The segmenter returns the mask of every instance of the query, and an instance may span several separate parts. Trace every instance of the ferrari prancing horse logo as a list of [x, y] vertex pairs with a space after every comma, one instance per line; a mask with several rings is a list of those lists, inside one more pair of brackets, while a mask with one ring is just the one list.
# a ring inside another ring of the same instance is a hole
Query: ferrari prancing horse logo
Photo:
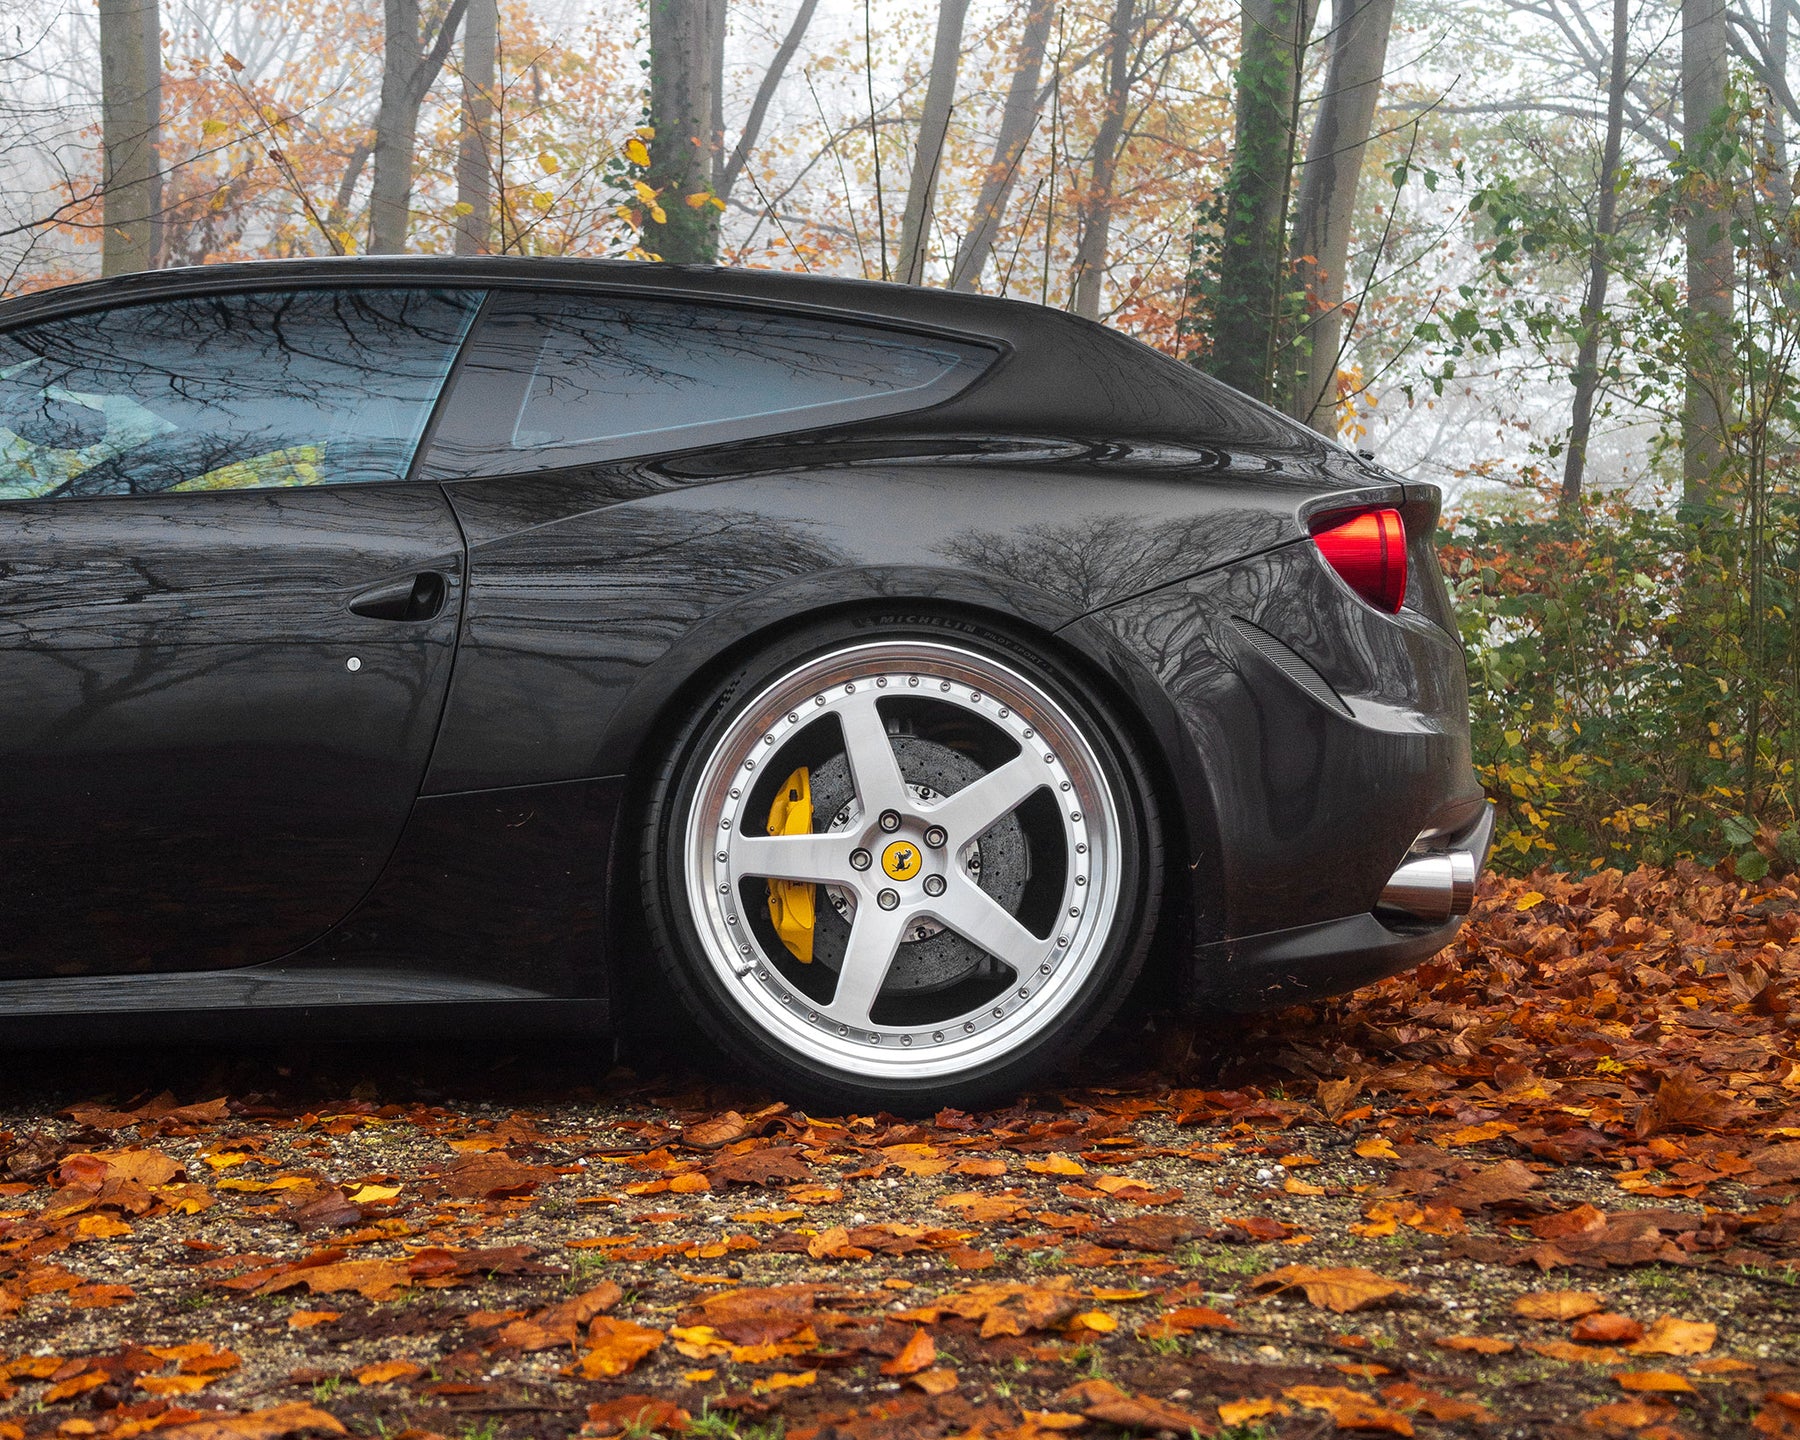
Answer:
[[898, 881], [910, 880], [917, 875], [921, 867], [921, 856], [918, 847], [910, 841], [896, 841], [885, 848], [882, 857], [882, 865], [885, 872], [891, 879]]

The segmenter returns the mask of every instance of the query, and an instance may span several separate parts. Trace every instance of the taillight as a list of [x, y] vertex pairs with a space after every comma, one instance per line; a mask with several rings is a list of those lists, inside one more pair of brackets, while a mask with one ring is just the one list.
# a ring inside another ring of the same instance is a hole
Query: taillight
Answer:
[[1407, 557], [1405, 528], [1400, 512], [1390, 507], [1361, 512], [1347, 518], [1324, 517], [1325, 528], [1315, 531], [1313, 540], [1326, 560], [1351, 589], [1370, 604], [1393, 614], [1400, 611], [1407, 584]]

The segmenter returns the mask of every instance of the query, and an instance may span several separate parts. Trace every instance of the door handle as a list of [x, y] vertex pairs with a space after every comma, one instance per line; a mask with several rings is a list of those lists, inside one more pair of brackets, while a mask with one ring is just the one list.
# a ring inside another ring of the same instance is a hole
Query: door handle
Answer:
[[361, 593], [350, 602], [348, 608], [355, 614], [369, 618], [400, 622], [419, 622], [432, 619], [442, 610], [449, 588], [445, 576], [438, 572], [426, 571], [413, 576], [383, 584]]

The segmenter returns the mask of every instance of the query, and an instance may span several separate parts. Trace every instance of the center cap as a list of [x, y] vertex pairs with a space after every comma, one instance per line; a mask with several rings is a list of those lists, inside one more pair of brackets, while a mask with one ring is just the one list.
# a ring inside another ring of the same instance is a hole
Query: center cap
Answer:
[[887, 876], [896, 881], [905, 881], [915, 877], [921, 868], [922, 859], [919, 847], [911, 841], [895, 841], [887, 846], [882, 854], [882, 867]]

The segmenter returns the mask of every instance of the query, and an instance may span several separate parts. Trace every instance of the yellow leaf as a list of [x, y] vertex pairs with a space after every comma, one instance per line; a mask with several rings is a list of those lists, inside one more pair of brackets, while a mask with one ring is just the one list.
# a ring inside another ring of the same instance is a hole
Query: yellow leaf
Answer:
[[1361, 1158], [1398, 1160], [1398, 1156], [1391, 1143], [1384, 1137], [1377, 1136], [1360, 1142], [1355, 1146], [1355, 1154]]
[[635, 180], [633, 184], [633, 189], [640, 201], [646, 204], [654, 204], [658, 192], [641, 180]]
[[1693, 1393], [1694, 1386], [1681, 1375], [1665, 1371], [1624, 1372], [1615, 1377], [1619, 1385], [1626, 1390], [1638, 1392]]
[[651, 207], [651, 215], [655, 222], [659, 224], [667, 224], [667, 216], [662, 207], [653, 204]]
[[398, 1185], [364, 1184], [346, 1197], [353, 1203], [360, 1204], [380, 1203], [396, 1198], [401, 1192], [402, 1187]]
[[780, 1389], [809, 1387], [816, 1383], [817, 1373], [813, 1369], [798, 1373], [776, 1373], [753, 1383], [752, 1388], [753, 1392], [766, 1394]]
[[212, 117], [203, 121], [201, 129], [203, 138], [210, 139], [225, 132], [230, 128], [225, 122]]
[[650, 156], [647, 148], [641, 139], [634, 136], [626, 141], [624, 152], [627, 159], [634, 164], [647, 167], [650, 163]]
[[561, 163], [557, 156], [550, 152], [545, 151], [538, 156], [538, 163], [543, 172], [547, 174], [557, 174], [561, 167]]
[[1532, 909], [1547, 898], [1541, 893], [1534, 890], [1525, 893], [1515, 903], [1515, 910], [1523, 912]]
[[712, 203], [713, 197], [705, 192], [696, 192], [685, 197], [685, 202], [688, 207], [697, 210], [705, 207]]
[[700, 1384], [708, 1382], [715, 1378], [716, 1370], [712, 1369], [695, 1369], [683, 1372], [683, 1379], [686, 1383], [695, 1384]]
[[424, 1368], [414, 1362], [403, 1360], [392, 1360], [366, 1366], [354, 1373], [359, 1384], [365, 1386], [388, 1383], [414, 1378], [424, 1373]]
[[534, 193], [531, 198], [531, 203], [534, 208], [540, 211], [547, 211], [554, 202], [554, 196], [551, 192], [541, 190]]
[[1069, 1324], [1098, 1333], [1109, 1333], [1118, 1329], [1118, 1321], [1105, 1312], [1096, 1310], [1080, 1313], [1073, 1317]]
[[76, 1226], [79, 1234], [93, 1238], [119, 1238], [133, 1233], [131, 1225], [110, 1215], [102, 1214], [89, 1214], [81, 1217]]
[[137, 1388], [158, 1396], [174, 1396], [195, 1394], [219, 1377], [212, 1375], [179, 1374], [172, 1376], [141, 1376], [135, 1381]]
[[1033, 1173], [1059, 1175], [1080, 1175], [1086, 1173], [1086, 1168], [1063, 1153], [1054, 1153], [1041, 1159], [1027, 1160], [1025, 1168]]
[[1240, 1401], [1220, 1403], [1217, 1408], [1221, 1419], [1228, 1427], [1241, 1426], [1262, 1418], [1290, 1414], [1290, 1407], [1272, 1399], [1249, 1399]]

